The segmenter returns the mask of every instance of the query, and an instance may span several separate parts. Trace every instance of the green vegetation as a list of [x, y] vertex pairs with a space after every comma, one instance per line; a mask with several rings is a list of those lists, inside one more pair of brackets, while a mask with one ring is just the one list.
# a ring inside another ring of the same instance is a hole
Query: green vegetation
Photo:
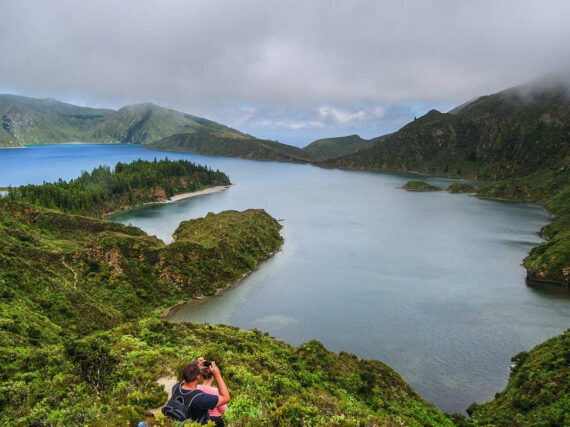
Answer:
[[527, 270], [528, 278], [535, 281], [541, 281], [561, 284], [569, 289], [570, 286], [570, 186], [567, 186], [564, 190], [548, 200], [545, 205], [550, 212], [555, 215], [554, 221], [541, 229], [541, 235], [549, 240], [532, 249], [529, 255], [524, 261], [524, 265]]
[[0, 423], [7, 425], [126, 425], [144, 419], [146, 411], [164, 404], [167, 395], [155, 381], [160, 377], [175, 374], [182, 364], [200, 355], [217, 361], [222, 368], [234, 398], [225, 419], [237, 425], [297, 424], [330, 425], [331, 420], [338, 425], [401, 423], [408, 425], [452, 425], [442, 413], [419, 397], [392, 369], [377, 361], [366, 361], [345, 353], [333, 354], [315, 340], [297, 348], [254, 331], [245, 332], [233, 327], [171, 323], [157, 318], [166, 306], [200, 295], [210, 295], [255, 268], [258, 263], [281, 246], [280, 225], [262, 210], [223, 213], [181, 223], [175, 233], [175, 242], [167, 245], [136, 228], [88, 217], [75, 216], [3, 198], [0, 202], [0, 285]]
[[2, 120], [2, 127], [0, 131], [0, 147], [19, 146], [26, 144], [32, 144], [79, 141], [85, 141], [90, 139], [92, 130], [114, 111], [110, 110], [80, 107], [50, 99], [37, 99], [12, 95], [0, 95], [0, 113]]
[[379, 140], [369, 147], [347, 156], [322, 162], [322, 166], [358, 169], [413, 171], [424, 173], [466, 178], [474, 180], [491, 181], [516, 177], [523, 177], [542, 170], [555, 170], [568, 164], [570, 157], [570, 141], [567, 136], [570, 129], [570, 98], [565, 85], [537, 81], [523, 86], [480, 98], [464, 106], [455, 113], [443, 113], [433, 110], [408, 124], [398, 131]]
[[305, 163], [309, 161], [301, 149], [269, 140], [262, 140], [249, 136], [231, 137], [215, 133], [205, 134], [191, 134], [185, 133], [168, 137], [146, 146], [151, 149], [190, 152], [205, 155], [232, 157], [251, 159], [281, 161], [286, 162]]
[[504, 391], [497, 394], [494, 400], [480, 405], [472, 404], [469, 409], [472, 425], [518, 426], [529, 425], [552, 426], [565, 426], [570, 425], [570, 329], [564, 333], [550, 339], [534, 348], [529, 352], [520, 353], [512, 359], [515, 364], [511, 371], [508, 384]]
[[427, 183], [422, 181], [408, 181], [402, 188], [408, 191], [423, 191], [421, 192], [430, 191], [439, 191], [443, 190], [441, 188]]
[[482, 187], [477, 190], [477, 196], [482, 197], [526, 201], [536, 201], [543, 202], [546, 208], [554, 217], [554, 221], [542, 228], [540, 232], [541, 236], [549, 240], [532, 249], [529, 255], [524, 261], [528, 279], [534, 281], [554, 283], [570, 288], [570, 169], [566, 166], [552, 170], [542, 170], [521, 178], [513, 178]]
[[[85, 332], [114, 326], [126, 320], [151, 315], [156, 307], [164, 307], [200, 295], [212, 295], [219, 289], [235, 281], [256, 267], [257, 263], [279, 248], [282, 240], [279, 234], [280, 225], [262, 210], [250, 210], [242, 213], [230, 212], [210, 216], [205, 220], [218, 234], [230, 229], [213, 245], [211, 239], [185, 238], [188, 228], [193, 227], [194, 221], [182, 223], [177, 231], [181, 236], [168, 245], [136, 228], [88, 217], [74, 216], [2, 198], [0, 202], [0, 239], [3, 243], [0, 254], [1, 276], [8, 295], [5, 308], [9, 310], [19, 300], [33, 316], [55, 326], [37, 329], [42, 334], [60, 330]], [[195, 219], [203, 230], [205, 225]]]
[[89, 142], [129, 143], [146, 144], [168, 136], [181, 133], [204, 134], [214, 133], [226, 137], [247, 137], [240, 132], [212, 121], [179, 112], [152, 104], [142, 104], [123, 107], [118, 111], [80, 107], [50, 99], [36, 99], [13, 95], [0, 95], [0, 112], [2, 123], [0, 130], [0, 147], [22, 147], [26, 144], [41, 144], [78, 141]]
[[475, 188], [470, 184], [457, 182], [450, 185], [447, 190], [451, 193], [473, 193], [475, 192]]
[[242, 133], [218, 123], [155, 105], [150, 103], [125, 106], [115, 112], [93, 130], [93, 141], [104, 141], [147, 144], [161, 139], [168, 136], [183, 133], [208, 136], [213, 133], [220, 136], [229, 137], [246, 137]]
[[374, 140], [365, 140], [356, 134], [344, 137], [328, 138], [317, 140], [302, 149], [303, 151], [308, 158], [312, 161], [321, 161], [335, 158], [354, 153], [372, 144]]
[[128, 164], [118, 162], [113, 171], [108, 167], [100, 166], [89, 173], [85, 172], [78, 178], [68, 182], [61, 180], [57, 182], [40, 185], [27, 185], [9, 189], [7, 197], [12, 200], [23, 201], [44, 207], [58, 209], [64, 212], [83, 215], [102, 216], [123, 208], [144, 203], [166, 200], [176, 194], [195, 191], [212, 186], [230, 184], [229, 178], [224, 174], [185, 160], [171, 161], [167, 159], [158, 161], [153, 162], [138, 160]]
[[[230, 389], [232, 401], [224, 418], [231, 425], [367, 425], [401, 424], [413, 426], [449, 426], [454, 425], [441, 412], [421, 399], [393, 370], [380, 362], [363, 360], [346, 353], [337, 355], [328, 351], [315, 340], [296, 348], [255, 331], [244, 331], [228, 326], [203, 325], [192, 323], [177, 324], [153, 318], [148, 319], [127, 323], [106, 332], [92, 334], [83, 338], [43, 347], [26, 354], [25, 359], [12, 359], [3, 368], [13, 379], [5, 384], [0, 396], [3, 405], [1, 419], [5, 423], [20, 423], [28, 425], [133, 425], [146, 418], [145, 412], [166, 403], [166, 393], [155, 381], [161, 377], [174, 375], [183, 364], [202, 355], [216, 361], [221, 368]], [[9, 352], [15, 357], [19, 348]], [[164, 419], [166, 425], [174, 424]]]

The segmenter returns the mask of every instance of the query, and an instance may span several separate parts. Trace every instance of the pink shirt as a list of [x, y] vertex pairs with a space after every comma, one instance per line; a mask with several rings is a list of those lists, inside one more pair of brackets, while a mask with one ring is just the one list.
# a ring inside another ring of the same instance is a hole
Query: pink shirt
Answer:
[[[207, 394], [219, 396], [218, 388], [214, 387], [205, 385], [198, 384], [200, 385], [197, 385], [197, 389], [202, 391]], [[221, 417], [223, 412], [227, 411], [227, 405], [223, 405], [218, 407], [212, 410], [209, 410], [209, 416], [212, 417]]]

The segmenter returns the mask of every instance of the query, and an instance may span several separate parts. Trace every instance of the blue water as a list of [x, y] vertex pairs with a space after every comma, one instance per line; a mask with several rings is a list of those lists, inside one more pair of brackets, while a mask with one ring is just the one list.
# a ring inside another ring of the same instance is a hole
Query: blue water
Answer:
[[[239, 285], [217, 297], [190, 304], [175, 312], [171, 319], [231, 324], [245, 329], [256, 328], [295, 345], [316, 338], [335, 351], [345, 350], [361, 357], [381, 359], [403, 376], [422, 396], [447, 412], [463, 412], [471, 402], [489, 400], [507, 384], [510, 357], [570, 328], [570, 295], [562, 290], [527, 286], [521, 262], [532, 247], [541, 241], [536, 232], [550, 219], [539, 205], [481, 200], [464, 195], [407, 192], [398, 188], [410, 179], [417, 179], [418, 175], [359, 172], [321, 169], [312, 166], [209, 157], [188, 154], [145, 151], [136, 146], [56, 145], [0, 151], [0, 186], [73, 178], [97, 165], [143, 158], [185, 158], [226, 172], [234, 184], [229, 190], [165, 205], [149, 206], [118, 215], [112, 220], [134, 224], [168, 242], [179, 221], [229, 209], [262, 208], [283, 222], [284, 248]], [[446, 187], [451, 180], [429, 177], [427, 182]]]

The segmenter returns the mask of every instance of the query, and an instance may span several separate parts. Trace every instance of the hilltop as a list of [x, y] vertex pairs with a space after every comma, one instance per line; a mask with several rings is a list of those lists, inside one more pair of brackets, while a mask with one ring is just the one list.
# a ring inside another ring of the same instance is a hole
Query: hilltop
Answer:
[[227, 137], [246, 138], [245, 134], [218, 123], [202, 118], [183, 113], [150, 103], [123, 107], [108, 117], [93, 130], [93, 140], [98, 141], [105, 141], [126, 143], [149, 144], [171, 135], [179, 134], [216, 135], [220, 137]]
[[25, 144], [34, 144], [59, 142], [82, 141], [90, 138], [93, 129], [114, 112], [112, 110], [81, 107], [51, 99], [39, 99], [13, 95], [0, 95], [0, 115], [2, 119], [2, 126], [0, 130], [0, 147], [21, 147]]
[[126, 106], [116, 111], [108, 109], [97, 109], [77, 106], [52, 99], [39, 99], [13, 95], [0, 95], [0, 114], [2, 118], [2, 127], [0, 131], [0, 147], [21, 147], [27, 144], [39, 144], [69, 142], [73, 141], [146, 144], [174, 134], [198, 134], [217, 135], [221, 137], [248, 138], [248, 136], [236, 130], [212, 121], [173, 110], [150, 103]]
[[331, 138], [320, 139], [315, 141], [303, 148], [303, 152], [313, 161], [316, 162], [339, 157], [354, 153], [373, 144], [374, 140], [367, 140], [363, 139], [358, 135], [350, 135], [350, 136]]
[[242, 137], [237, 137], [215, 134], [194, 134], [184, 133], [167, 137], [146, 146], [146, 148], [151, 149], [184, 152], [190, 152], [205, 155], [231, 157], [248, 159], [267, 160], [298, 163], [308, 163], [308, 159], [303, 151], [299, 148], [280, 143], [276, 141], [258, 139], [250, 136]]

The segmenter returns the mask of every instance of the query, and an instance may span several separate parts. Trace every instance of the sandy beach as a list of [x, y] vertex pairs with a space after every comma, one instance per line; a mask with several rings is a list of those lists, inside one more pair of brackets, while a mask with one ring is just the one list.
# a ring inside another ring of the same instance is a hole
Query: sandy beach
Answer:
[[104, 214], [103, 217], [108, 217], [137, 207], [156, 204], [162, 204], [171, 203], [185, 199], [199, 196], [214, 193], [223, 191], [229, 188], [232, 185], [226, 185], [220, 186], [213, 187], [198, 191], [187, 193], [178, 194], [167, 200], [147, 202], [138, 205], [124, 206], [123, 208]]
[[224, 191], [230, 187], [228, 184], [224, 186], [219, 186], [213, 187], [198, 191], [187, 193], [179, 194], [172, 197], [168, 200], [157, 202], [155, 203], [170, 203], [185, 199], [203, 195]]

